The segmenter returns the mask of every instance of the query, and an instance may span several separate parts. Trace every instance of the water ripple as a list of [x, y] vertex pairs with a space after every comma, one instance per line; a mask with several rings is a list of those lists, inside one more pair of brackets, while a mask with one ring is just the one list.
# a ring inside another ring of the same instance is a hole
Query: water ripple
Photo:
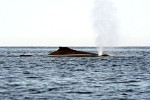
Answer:
[[[53, 58], [47, 56], [50, 50], [54, 50], [54, 48], [4, 48], [0, 50], [0, 69], [1, 67], [0, 74], [0, 100], [149, 100], [150, 96], [150, 67], [149, 69], [150, 63], [150, 48], [122, 48], [106, 49], [106, 52], [113, 52], [114, 55], [110, 57], [85, 58], [75, 58], [67, 57], [61, 58], [57, 57]], [[18, 56], [24, 53], [34, 55], [30, 57], [20, 57]], [[89, 48], [87, 49], [93, 52], [97, 52], [95, 48]]]

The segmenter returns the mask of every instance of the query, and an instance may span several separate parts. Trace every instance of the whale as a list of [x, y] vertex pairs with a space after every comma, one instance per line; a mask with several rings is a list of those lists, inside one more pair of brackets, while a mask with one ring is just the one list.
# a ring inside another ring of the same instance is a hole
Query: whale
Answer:
[[89, 52], [75, 50], [68, 47], [59, 47], [58, 50], [52, 52], [47, 55], [50, 57], [95, 57], [106, 56], [110, 56], [107, 54], [103, 54], [99, 56], [98, 54]]

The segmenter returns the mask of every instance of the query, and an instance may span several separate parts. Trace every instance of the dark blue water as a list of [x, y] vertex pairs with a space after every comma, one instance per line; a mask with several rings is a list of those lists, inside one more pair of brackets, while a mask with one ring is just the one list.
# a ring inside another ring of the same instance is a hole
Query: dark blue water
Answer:
[[[111, 48], [106, 48], [104, 52], [113, 55], [109, 57], [94, 57], [96, 58], [88, 57], [48, 57], [48, 54], [58, 48], [35, 47], [31, 48], [15, 48], [11, 47], [3, 48], [1, 46], [0, 51], [0, 100], [150, 100], [150, 49], [149, 47]], [[76, 48], [74, 49], [93, 52], [97, 53], [96, 48]], [[18, 55], [25, 55], [23, 54], [33, 55], [29, 57], [21, 57]]]

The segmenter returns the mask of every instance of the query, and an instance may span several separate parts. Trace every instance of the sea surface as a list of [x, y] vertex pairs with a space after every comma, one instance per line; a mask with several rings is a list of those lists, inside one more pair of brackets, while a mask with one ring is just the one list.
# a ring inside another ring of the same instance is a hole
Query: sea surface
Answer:
[[[103, 52], [109, 54], [112, 56], [106, 57], [48, 57], [48, 54], [53, 51], [59, 49], [55, 47], [0, 47], [0, 100], [150, 100], [150, 47], [127, 47], [109, 48], [105, 48]], [[97, 52], [96, 48], [90, 47], [73, 47], [73, 49], [92, 52], [95, 53]], [[20, 55], [31, 55], [33, 56], [23, 57], [25, 56], [20, 57]]]

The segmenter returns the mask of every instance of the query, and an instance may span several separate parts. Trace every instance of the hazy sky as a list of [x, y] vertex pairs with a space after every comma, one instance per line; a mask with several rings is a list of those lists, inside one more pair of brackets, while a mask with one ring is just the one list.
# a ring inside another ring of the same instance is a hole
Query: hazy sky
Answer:
[[[96, 34], [93, 28], [91, 18], [92, 11], [94, 7], [94, 0], [0, 0], [0, 46], [95, 46], [95, 42]], [[116, 15], [118, 19], [118, 43], [115, 45], [124, 46], [150, 46], [150, 7], [150, 0], [111, 0], [116, 8], [117, 13]]]

